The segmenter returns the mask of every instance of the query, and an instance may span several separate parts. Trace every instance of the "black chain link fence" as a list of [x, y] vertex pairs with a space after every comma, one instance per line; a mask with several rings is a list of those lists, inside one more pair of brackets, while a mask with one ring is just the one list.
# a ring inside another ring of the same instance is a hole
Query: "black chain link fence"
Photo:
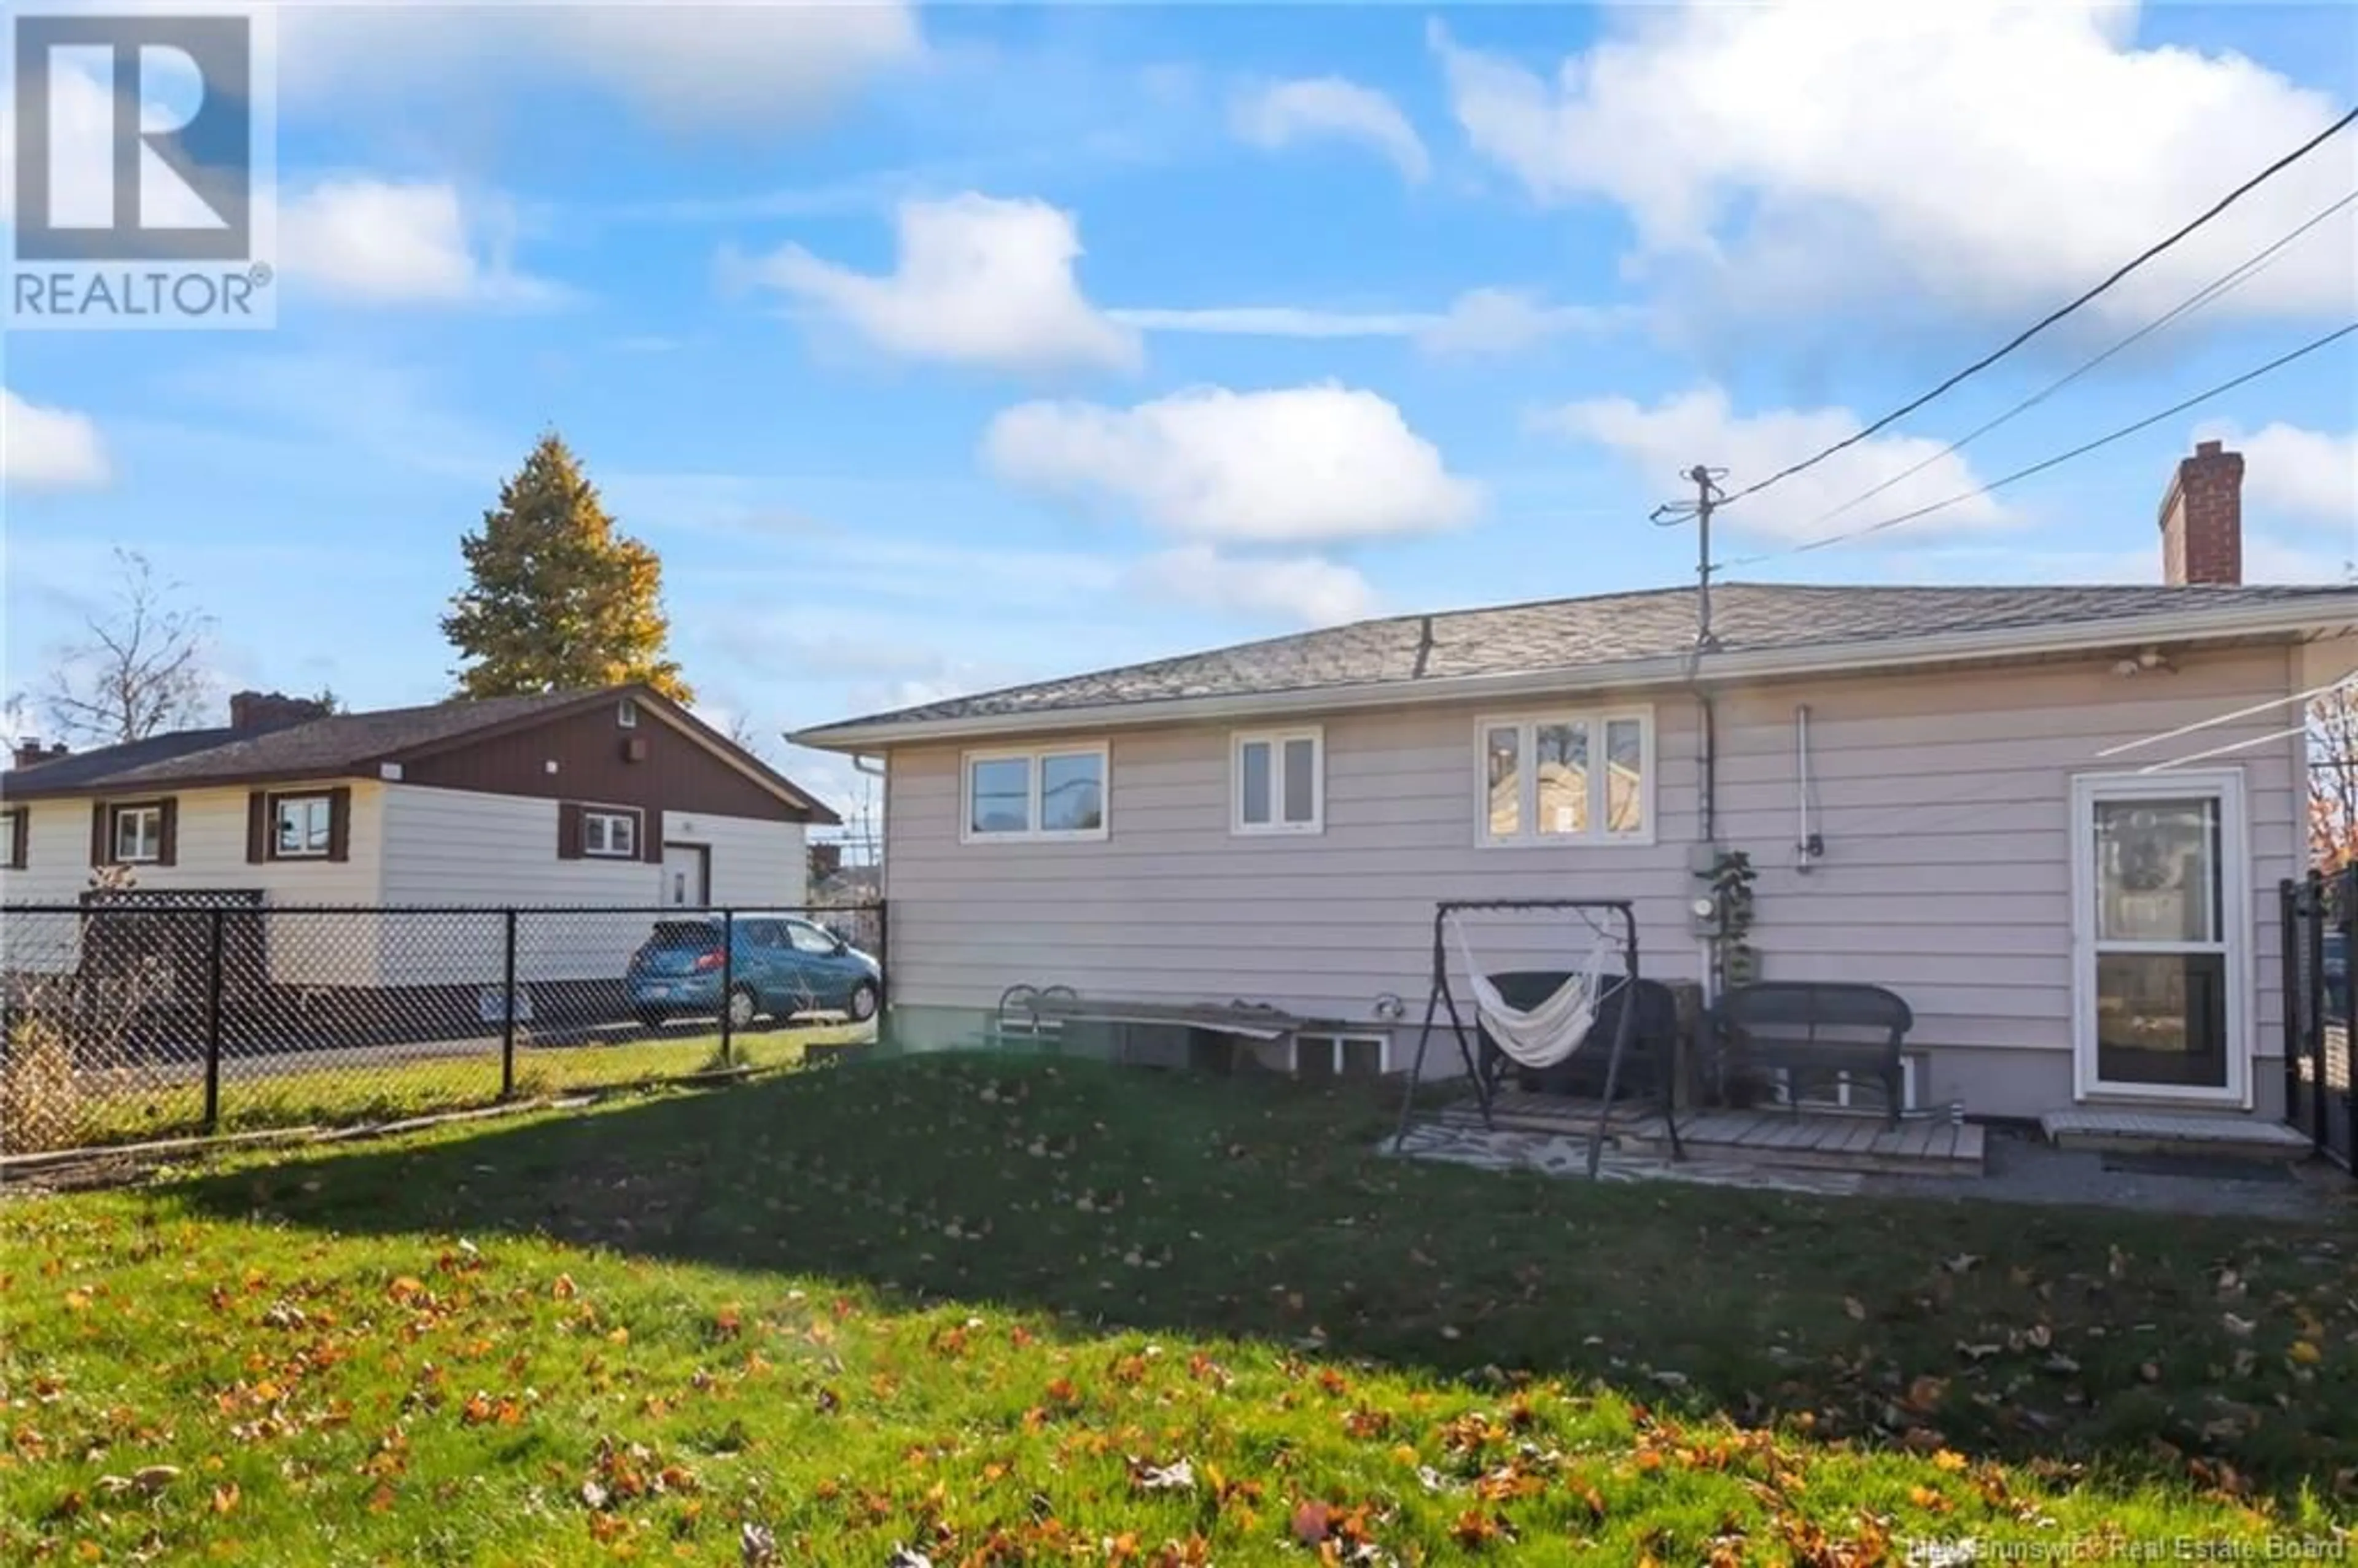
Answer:
[[2358, 1172], [2358, 1114], [2353, 1113], [2353, 1040], [2358, 1040], [2358, 997], [2353, 999], [2350, 958], [2358, 931], [2358, 865], [2330, 875], [2317, 873], [2281, 884], [2285, 982], [2285, 1089], [2287, 1122], [2309, 1135], [2319, 1151], [2348, 1168]]
[[0, 920], [0, 1153], [18, 1153], [237, 1130], [376, 1121], [587, 1089], [798, 1065], [830, 1047], [871, 1042], [885, 1000], [885, 905], [748, 909], [273, 907], [248, 892], [92, 892], [78, 904], [7, 905]]

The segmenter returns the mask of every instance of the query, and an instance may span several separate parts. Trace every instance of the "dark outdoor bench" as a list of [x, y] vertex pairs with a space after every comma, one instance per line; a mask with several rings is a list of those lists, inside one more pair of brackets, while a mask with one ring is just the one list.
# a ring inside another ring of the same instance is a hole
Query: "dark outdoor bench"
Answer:
[[1914, 1020], [1907, 1001], [1886, 989], [1866, 984], [1771, 980], [1736, 988], [1724, 994], [1711, 1011], [1712, 1032], [1725, 1071], [1781, 1069], [1795, 1076], [1805, 1072], [1837, 1072], [1879, 1078], [1884, 1087], [1888, 1121], [1897, 1126], [1903, 1104], [1903, 1041]]

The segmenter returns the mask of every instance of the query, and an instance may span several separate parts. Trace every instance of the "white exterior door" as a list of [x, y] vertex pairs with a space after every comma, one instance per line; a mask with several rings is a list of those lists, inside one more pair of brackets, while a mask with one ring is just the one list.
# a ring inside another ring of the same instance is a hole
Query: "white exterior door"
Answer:
[[2253, 924], [2245, 808], [2240, 771], [2075, 777], [2072, 791], [2075, 1090], [2080, 1098], [2142, 1098], [2248, 1107], [2254, 1041], [2250, 972]]
[[708, 847], [701, 845], [665, 843], [664, 853], [660, 903], [666, 907], [704, 907], [708, 898]]

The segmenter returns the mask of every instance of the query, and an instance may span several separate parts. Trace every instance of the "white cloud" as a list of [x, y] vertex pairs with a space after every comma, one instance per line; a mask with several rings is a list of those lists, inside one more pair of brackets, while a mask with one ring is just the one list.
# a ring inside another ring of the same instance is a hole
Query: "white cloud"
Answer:
[[1438, 314], [1412, 312], [1358, 312], [1295, 306], [1245, 306], [1238, 307], [1115, 308], [1106, 312], [1112, 320], [1142, 330], [1199, 335], [1258, 337], [1310, 340], [1412, 337], [1443, 319]]
[[2246, 534], [2243, 552], [2244, 580], [2252, 583], [2346, 583], [2352, 580], [2353, 553], [2331, 554], [2302, 545], [2290, 545], [2266, 535]]
[[514, 272], [506, 256], [513, 225], [497, 203], [471, 203], [449, 183], [345, 178], [323, 180], [288, 200], [280, 215], [280, 249], [289, 277], [340, 298], [369, 304], [483, 304], [533, 307], [557, 303], [566, 294], [557, 286]]
[[1420, 330], [1417, 341], [1429, 351], [1443, 354], [1483, 355], [1514, 353], [1557, 335], [1603, 330], [1620, 319], [1620, 312], [1577, 306], [1552, 306], [1531, 293], [1500, 288], [1478, 288], [1460, 295], [1443, 316]]
[[1554, 336], [1605, 331], [1623, 318], [1619, 311], [1586, 307], [1549, 305], [1535, 294], [1487, 287], [1462, 293], [1443, 311], [1351, 311], [1286, 306], [1261, 306], [1180, 308], [1116, 308], [1107, 313], [1115, 322], [1143, 330], [1187, 334], [1315, 340], [1404, 338], [1434, 354], [1504, 354], [1524, 350]]
[[34, 404], [0, 387], [0, 485], [22, 492], [97, 488], [110, 480], [110, 467], [97, 426], [85, 414]]
[[1409, 182], [1422, 182], [1431, 175], [1431, 159], [1422, 140], [1397, 105], [1384, 93], [1336, 76], [1262, 83], [1239, 95], [1231, 109], [1231, 126], [1240, 139], [1262, 148], [1278, 149], [1309, 139], [1333, 138], [1364, 143], [1391, 161]]
[[255, 450], [308, 454], [324, 448], [371, 465], [455, 479], [470, 485], [495, 487], [532, 442], [532, 427], [476, 418], [451, 411], [441, 380], [381, 348], [374, 351], [334, 352], [276, 351], [219, 353], [161, 377], [159, 384], [189, 408], [203, 411], [202, 424], [184, 427], [198, 452], [226, 443], [253, 443]]
[[2244, 495], [2262, 506], [2358, 530], [2358, 431], [2338, 436], [2277, 422], [2251, 435], [2240, 435], [2229, 425], [2207, 425], [2197, 432], [2199, 438], [2219, 438], [2245, 457]]
[[349, 110], [352, 99], [372, 96], [406, 108], [424, 97], [465, 98], [482, 92], [513, 92], [518, 81], [555, 76], [583, 81], [667, 129], [752, 133], [805, 122], [834, 106], [869, 78], [920, 59], [924, 45], [914, 6], [881, 0], [860, 5], [484, 5], [456, 8], [289, 5], [281, 12], [280, 72], [291, 98], [324, 109]]
[[[2158, 534], [2149, 547], [2123, 550], [2039, 548], [2025, 538], [2000, 545], [1983, 543], [1895, 548], [1877, 555], [1865, 565], [1877, 580], [1972, 586], [1995, 583], [2160, 583], [2164, 560]], [[2322, 550], [2307, 544], [2292, 544], [2246, 530], [2243, 553], [2244, 582], [2275, 584], [2340, 583], [2350, 581], [2353, 556]]]
[[[1857, 433], [1863, 422], [1846, 409], [1775, 410], [1747, 416], [1735, 415], [1723, 390], [1706, 386], [1669, 398], [1649, 410], [1622, 396], [1575, 403], [1536, 415], [1534, 424], [1613, 450], [1660, 486], [1666, 498], [1692, 492], [1678, 474], [1703, 459], [1729, 470], [1728, 489], [1737, 490], [1786, 466], [1797, 453], [1814, 451]], [[1718, 521], [1727, 528], [1789, 544], [1842, 534], [1974, 489], [1978, 481], [1962, 456], [1941, 455], [1944, 442], [1912, 437], [1878, 435], [1728, 508]], [[1985, 494], [1958, 504], [1900, 532], [1914, 537], [1929, 533], [2003, 524], [2012, 516]], [[1836, 516], [1825, 516], [1864, 492], [1890, 481], [1890, 488]]]
[[993, 419], [982, 444], [986, 462], [1003, 481], [1033, 492], [1134, 510], [1152, 525], [1199, 539], [1262, 543], [1326, 541], [1425, 532], [1467, 523], [1482, 506], [1479, 486], [1448, 473], [1441, 451], [1412, 429], [1394, 405], [1372, 393], [1329, 384], [1243, 394], [1218, 387], [1195, 388], [1123, 410], [1081, 402], [1033, 402], [1008, 409]]
[[[1868, 286], [1928, 294], [1942, 308], [2004, 314], [2049, 306], [2098, 279], [2331, 121], [2332, 102], [2239, 56], [2133, 45], [2136, 7], [2106, 0], [2058, 0], [2038, 6], [1756, 5], [1627, 9], [1611, 36], [1543, 76], [1506, 58], [1459, 47], [1437, 23], [1431, 27], [1456, 116], [1471, 142], [1545, 202], [1602, 197], [1624, 205], [1637, 226], [1640, 265], [1692, 269], [1743, 306], [1842, 299]], [[2348, 153], [2323, 147], [2103, 298], [2096, 309], [2115, 319], [2140, 319], [2178, 299], [2340, 197], [2348, 184]], [[2285, 252], [2261, 287], [2240, 289], [2212, 308], [2258, 317], [2342, 313], [2352, 300], [2353, 225], [2347, 211]]]
[[841, 679], [860, 681], [949, 678], [954, 661], [930, 643], [912, 637], [909, 619], [871, 611], [845, 612], [810, 604], [780, 611], [764, 611], [747, 604], [732, 611], [711, 633], [713, 643], [737, 663], [767, 678], [809, 681]]
[[1254, 617], [1272, 616], [1293, 623], [1325, 628], [1377, 614], [1377, 598], [1371, 587], [1357, 570], [1314, 556], [1276, 557], [1224, 556], [1207, 543], [1182, 546], [1141, 561], [1131, 573], [1134, 588], [1149, 596], [1173, 598], [1184, 604], [1218, 612]]
[[1073, 270], [1082, 249], [1072, 215], [1038, 200], [995, 199], [970, 193], [944, 201], [904, 201], [897, 213], [898, 248], [894, 271], [882, 276], [866, 275], [822, 260], [793, 244], [750, 265], [750, 275], [839, 322], [878, 347], [896, 355], [1023, 371], [1074, 367], [1135, 369], [1142, 361], [1136, 331], [1106, 317], [1082, 296]]

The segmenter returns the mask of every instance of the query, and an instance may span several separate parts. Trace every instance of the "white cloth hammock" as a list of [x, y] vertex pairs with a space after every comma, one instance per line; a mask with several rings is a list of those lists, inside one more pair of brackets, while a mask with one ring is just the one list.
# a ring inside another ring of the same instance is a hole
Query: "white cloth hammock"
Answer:
[[1449, 922], [1460, 958], [1466, 968], [1480, 1023], [1503, 1054], [1525, 1068], [1542, 1069], [1565, 1060], [1578, 1049], [1593, 1026], [1602, 992], [1606, 962], [1617, 946], [1608, 934], [1599, 933], [1585, 964], [1547, 997], [1531, 1009], [1519, 1009], [1509, 1003], [1476, 960], [1460, 921]]

